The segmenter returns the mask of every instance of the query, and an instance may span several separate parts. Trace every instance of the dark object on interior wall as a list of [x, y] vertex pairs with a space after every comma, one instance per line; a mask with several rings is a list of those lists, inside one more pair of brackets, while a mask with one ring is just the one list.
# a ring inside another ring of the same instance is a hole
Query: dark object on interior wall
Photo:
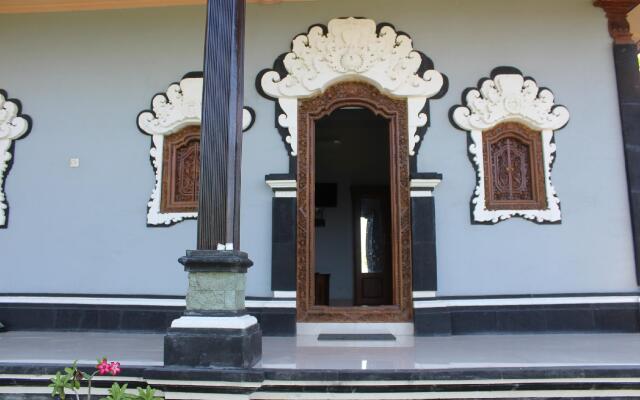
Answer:
[[321, 305], [330, 306], [330, 274], [324, 274], [315, 272], [315, 305]]
[[316, 228], [321, 227], [325, 227], [326, 225], [326, 221], [324, 217], [324, 209], [322, 208], [316, 208], [315, 217], [315, 226]]
[[337, 207], [337, 183], [315, 183], [315, 203], [316, 207], [321, 208], [333, 208]]
[[4, 332], [6, 329], [2, 322], [0, 322], [0, 332]]

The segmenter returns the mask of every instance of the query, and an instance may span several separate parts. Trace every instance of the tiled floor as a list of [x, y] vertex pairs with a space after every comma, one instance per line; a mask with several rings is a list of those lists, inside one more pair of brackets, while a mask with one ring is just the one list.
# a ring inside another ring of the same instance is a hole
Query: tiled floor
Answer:
[[[567, 366], [631, 365], [640, 366], [640, 334], [567, 334], [541, 335], [496, 335], [419, 338], [401, 337], [395, 342], [317, 342], [314, 337], [283, 338], [267, 337], [263, 339], [263, 360], [259, 366], [267, 368], [329, 369], [403, 369], [513, 367], [527, 366], [532, 367]], [[76, 359], [85, 364], [93, 364], [97, 357], [105, 356], [122, 362], [124, 366], [151, 365], [162, 365], [163, 347], [163, 336], [158, 334], [81, 333], [45, 332], [8, 332], [0, 334], [0, 363], [67, 363]]]

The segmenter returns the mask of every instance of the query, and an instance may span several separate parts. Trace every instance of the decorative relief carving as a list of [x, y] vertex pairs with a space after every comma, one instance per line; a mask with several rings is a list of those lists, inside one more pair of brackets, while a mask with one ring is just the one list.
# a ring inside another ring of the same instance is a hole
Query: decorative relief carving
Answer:
[[551, 183], [551, 169], [556, 148], [553, 139], [554, 131], [566, 125], [569, 119], [569, 112], [565, 107], [555, 105], [553, 93], [546, 89], [540, 89], [534, 80], [523, 77], [519, 70], [511, 69], [496, 69], [491, 78], [482, 81], [479, 88], [467, 92], [464, 106], [454, 107], [453, 120], [458, 127], [469, 132], [470, 142], [469, 151], [477, 172], [477, 184], [472, 201], [474, 223], [495, 223], [513, 216], [519, 216], [539, 222], [557, 222], [561, 221], [560, 202]]
[[[349, 321], [353, 322], [410, 321], [412, 317], [411, 215], [410, 210], [410, 179], [408, 145], [408, 137], [404, 134], [408, 123], [406, 101], [385, 96], [374, 86], [361, 82], [342, 82], [331, 87], [318, 96], [300, 101], [298, 116], [300, 129], [298, 144], [300, 151], [297, 160], [298, 203], [297, 222], [297, 301], [298, 321]], [[391, 138], [390, 155], [391, 177], [392, 252], [393, 306], [370, 307], [337, 307], [315, 306], [313, 301], [314, 291], [315, 217], [313, 203], [315, 186], [314, 161], [315, 136], [314, 131], [316, 121], [337, 109], [345, 106], [354, 106], [365, 107], [389, 120]]]
[[[169, 182], [167, 176], [173, 176], [176, 180], [181, 177], [177, 175], [166, 175], [174, 172], [166, 171], [168, 165], [165, 161], [165, 141], [171, 144], [174, 140], [173, 135], [188, 129], [191, 136], [197, 131], [199, 144], [199, 128], [201, 123], [202, 95], [203, 79], [201, 74], [187, 74], [179, 83], [172, 83], [165, 93], [155, 95], [152, 100], [152, 109], [141, 112], [138, 116], [138, 127], [144, 133], [152, 136], [152, 146], [150, 152], [152, 165], [155, 171], [156, 183], [148, 203], [147, 222], [148, 226], [168, 226], [186, 219], [197, 219], [197, 207], [187, 204], [176, 205], [177, 197], [170, 197], [178, 194], [174, 192], [176, 187], [165, 188], [165, 182]], [[246, 106], [243, 110], [243, 131], [250, 129], [255, 119], [254, 111]], [[186, 176], [182, 176], [182, 184], [188, 181]], [[170, 195], [169, 199], [165, 199], [165, 195]], [[173, 170], [177, 165], [171, 164]], [[190, 161], [189, 157], [182, 161]]]
[[310, 28], [307, 34], [297, 36], [292, 43], [292, 51], [284, 56], [282, 62], [286, 75], [274, 70], [264, 71], [259, 81], [261, 91], [277, 101], [282, 112], [277, 119], [279, 125], [288, 132], [285, 138], [291, 156], [298, 156], [298, 100], [318, 95], [337, 82], [358, 80], [371, 83], [388, 96], [407, 98], [408, 116], [407, 137], [409, 154], [414, 156], [417, 144], [420, 140], [419, 128], [426, 127], [428, 119], [425, 109], [428, 99], [442, 91], [445, 79], [439, 72], [431, 68], [430, 61], [413, 48], [411, 38], [396, 31], [390, 24], [377, 25], [373, 20], [356, 18], [331, 19], [327, 27], [317, 25]]
[[601, 7], [605, 12], [608, 22], [608, 27], [610, 35], [614, 40], [614, 44], [634, 44], [633, 35], [627, 17], [628, 13], [632, 11], [636, 7], [640, 5], [640, 0], [596, 0], [593, 4], [597, 7]]
[[30, 128], [30, 121], [28, 117], [21, 114], [19, 101], [8, 99], [6, 92], [0, 90], [0, 228], [6, 228], [8, 224], [9, 205], [7, 201], [4, 189], [5, 187], [5, 180], [11, 166], [13, 142], [27, 134]]

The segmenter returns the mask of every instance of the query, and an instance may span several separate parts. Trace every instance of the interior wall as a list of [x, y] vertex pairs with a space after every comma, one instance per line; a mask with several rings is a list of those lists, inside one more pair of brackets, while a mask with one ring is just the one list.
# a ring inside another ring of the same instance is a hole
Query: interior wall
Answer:
[[[339, 110], [332, 114], [332, 120], [320, 120], [316, 126], [316, 182], [329, 183], [337, 183], [338, 191], [337, 208], [324, 208], [325, 227], [316, 227], [316, 272], [330, 274], [330, 299], [336, 304], [345, 305], [353, 305], [354, 295], [354, 254], [353, 207], [351, 191], [352, 186], [388, 184], [389, 179], [388, 146], [379, 146], [380, 139], [384, 140], [385, 130], [385, 122], [375, 117], [373, 113], [367, 110]], [[332, 139], [337, 140], [341, 143], [334, 143]]]
[[[261, 70], [270, 67], [278, 55], [289, 50], [292, 38], [313, 24], [329, 22], [330, 18], [353, 15], [391, 23], [413, 37], [414, 47], [432, 58], [437, 69], [448, 76], [448, 92], [442, 99], [431, 101], [429, 129], [418, 158], [419, 170], [444, 173], [444, 182], [435, 190], [439, 295], [614, 292], [636, 291], [621, 133], [610, 40], [602, 10], [592, 6], [591, 0], [540, 0], [536, 1], [488, 0], [327, 0], [248, 6], [245, 101], [257, 111], [256, 123], [244, 138], [242, 197], [242, 247], [255, 262], [248, 275], [248, 295], [270, 296], [271, 192], [264, 182], [264, 174], [287, 172], [288, 162], [284, 146], [274, 126], [274, 103], [260, 96], [253, 83]], [[0, 230], [0, 292], [62, 293], [185, 294], [187, 277], [176, 259], [195, 244], [195, 221], [186, 221], [169, 228], [146, 228], [145, 221], [146, 205], [154, 183], [148, 154], [150, 139], [136, 130], [136, 113], [149, 107], [150, 98], [189, 71], [201, 70], [205, 14], [201, 7], [0, 16], [0, 87], [19, 99], [34, 122], [32, 134], [16, 143], [14, 164], [5, 186], [11, 210], [8, 230]], [[475, 172], [467, 157], [465, 133], [454, 129], [448, 118], [449, 109], [460, 102], [461, 93], [499, 65], [513, 65], [554, 91], [558, 101], [571, 111], [571, 123], [556, 135], [557, 152], [552, 179], [562, 202], [563, 224], [542, 226], [518, 218], [492, 226], [470, 225], [469, 203], [475, 183]], [[80, 168], [69, 169], [70, 157], [80, 157]]]

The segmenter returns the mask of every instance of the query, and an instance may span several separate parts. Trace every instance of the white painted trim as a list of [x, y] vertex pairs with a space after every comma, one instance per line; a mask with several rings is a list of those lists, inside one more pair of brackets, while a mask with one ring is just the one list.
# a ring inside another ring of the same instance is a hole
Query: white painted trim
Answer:
[[296, 180], [266, 180], [265, 182], [271, 189], [275, 191], [280, 190], [288, 190], [292, 189], [295, 190], [297, 189], [297, 185]]
[[410, 336], [414, 334], [414, 327], [413, 323], [297, 323], [297, 336], [303, 336], [312, 335], [316, 336], [320, 334], [351, 334], [355, 333], [362, 334], [384, 334], [389, 333], [398, 336]]
[[[16, 358], [18, 359], [3, 358], [2, 363], [14, 363], [18, 364], [22, 363], [35, 364], [68, 364], [73, 361], [76, 361], [79, 366], [85, 366], [90, 367], [96, 365], [96, 359], [78, 359], [74, 360], [73, 358], [35, 358], [31, 359], [27, 358]], [[157, 362], [155, 361], [131, 361], [122, 362], [122, 366], [125, 368], [137, 366], [137, 367], [160, 366], [164, 365], [162, 361]]]
[[274, 197], [277, 198], [297, 198], [297, 191], [293, 190], [279, 190], [274, 192]]
[[210, 393], [203, 393], [173, 392], [164, 392], [164, 400], [248, 400], [253, 398], [252, 396], [245, 394], [234, 394], [224, 393], [220, 394]]
[[8, 204], [6, 199], [6, 195], [3, 189], [5, 179], [9, 169], [9, 163], [13, 156], [11, 152], [12, 143], [26, 134], [29, 129], [29, 121], [21, 115], [18, 103], [6, 99], [0, 91], [0, 228], [4, 228], [7, 224]]
[[273, 297], [276, 298], [282, 298], [295, 299], [296, 297], [296, 291], [273, 291]]
[[259, 323], [255, 317], [248, 315], [242, 315], [244, 316], [232, 317], [213, 317], [191, 316], [183, 316], [173, 321], [170, 328], [208, 329], [246, 329]]
[[[47, 386], [42, 387], [34, 386], [0, 386], [0, 394], [51, 394], [51, 389]], [[94, 388], [92, 390], [92, 395], [108, 395], [108, 388]], [[77, 390], [80, 395], [86, 396], [89, 388], [83, 387]], [[125, 393], [132, 394], [137, 394], [137, 389], [132, 388], [128, 388]], [[156, 396], [161, 397], [165, 394], [160, 390], [156, 390]], [[67, 393], [67, 397], [71, 398], [72, 397]]]
[[[143, 111], [138, 116], [137, 122], [141, 131], [152, 136], [152, 146], [150, 150], [150, 154], [155, 173], [155, 184], [148, 203], [147, 224], [154, 226], [170, 225], [184, 220], [197, 218], [197, 212], [183, 212], [163, 213], [160, 209], [162, 190], [163, 146], [164, 137], [178, 132], [185, 127], [201, 125], [203, 77], [191, 77], [182, 79], [179, 83], [174, 83], [170, 85], [165, 94], [156, 94], [152, 100], [152, 110]], [[253, 121], [253, 114], [245, 107], [243, 111], [242, 131], [250, 127]]]
[[[569, 120], [569, 112], [567, 108], [555, 105], [553, 93], [546, 89], [540, 89], [533, 79], [526, 79], [520, 74], [500, 74], [483, 82], [479, 90], [472, 90], [467, 94], [464, 106], [458, 106], [453, 113], [453, 119], [456, 125], [469, 133], [472, 143], [468, 149], [476, 169], [477, 183], [472, 201], [474, 221], [496, 223], [514, 216], [518, 216], [538, 222], [557, 222], [561, 220], [560, 201], [551, 182], [551, 172], [556, 146], [553, 142], [554, 131], [563, 127]], [[545, 188], [547, 209], [507, 210], [488, 210], [486, 204], [484, 160], [482, 136], [483, 132], [505, 122], [519, 122], [540, 133], [542, 137]]]
[[411, 179], [410, 182], [410, 186], [412, 189], [416, 188], [427, 188], [432, 190], [436, 188], [441, 182], [441, 179]]
[[[495, 298], [485, 299], [478, 298], [470, 299], [450, 299], [418, 300], [418, 297], [414, 302], [414, 308], [472, 307], [477, 306], [543, 305], [566, 304], [599, 304], [640, 303], [640, 295], [596, 295], [592, 296], [536, 297]], [[30, 296], [0, 295], [0, 304], [43, 304], [133, 306], [185, 307], [185, 300], [181, 298], [138, 298], [116, 297], [98, 297]], [[248, 308], [296, 308], [296, 302], [294, 298], [287, 300], [274, 297], [274, 299], [254, 300], [246, 300], [244, 305]], [[417, 294], [428, 294], [432, 292], [414, 292], [414, 299]]]
[[[521, 384], [554, 383], [640, 383], [640, 378], [631, 377], [627, 378], [555, 378], [529, 379], [525, 378], [519, 379], [470, 379], [462, 380], [458, 379], [444, 380], [395, 380], [373, 381], [340, 381], [340, 385], [349, 386], [364, 386], [371, 387], [382, 386], [386, 387], [405, 386], [426, 386], [430, 385], [447, 386], [470, 385]], [[298, 386], [302, 387], [323, 386], [336, 384], [336, 381], [321, 381], [299, 380], [292, 381], [272, 380], [266, 379], [263, 383], [264, 386]]]
[[630, 303], [636, 303], [640, 302], [640, 296], [631, 295], [629, 296], [596, 296], [574, 297], [539, 297], [480, 299], [462, 299], [440, 300], [432, 300], [414, 301], [414, 308], [435, 308], [458, 307], [504, 306], [531, 305], [551, 305], [574, 304], [607, 304]]
[[585, 398], [598, 397], [607, 398], [634, 397], [640, 395], [640, 390], [533, 390], [481, 391], [441, 392], [410, 392], [392, 393], [388, 392], [378, 393], [300, 393], [292, 392], [288, 393], [261, 391], [251, 395], [251, 400], [270, 400], [274, 399], [287, 400], [407, 400], [438, 399], [470, 399], [515, 398], [519, 399], [526, 398]]
[[12, 303], [21, 304], [53, 304], [76, 305], [97, 305], [130, 306], [153, 306], [176, 307], [185, 307], [186, 303], [185, 299], [159, 298], [136, 298], [114, 297], [81, 297], [35, 296], [10, 296], [0, 296], [0, 304], [8, 304]]
[[436, 291], [413, 291], [413, 297], [414, 299], [423, 298], [432, 298], [436, 297]]
[[420, 198], [433, 197], [433, 192], [429, 191], [416, 191], [412, 190], [410, 193], [410, 197], [416, 198]]
[[245, 300], [245, 307], [250, 308], [296, 308], [296, 303], [295, 299], [293, 300]]
[[242, 382], [220, 381], [205, 381], [195, 380], [191, 381], [183, 380], [174, 380], [152, 379], [147, 379], [143, 381], [151, 386], [187, 386], [210, 387], [233, 387], [254, 388], [258, 388], [262, 386], [262, 382]]
[[[131, 382], [146, 383], [150, 385], [165, 386], [191, 386], [214, 387], [241, 387], [258, 388], [264, 386], [282, 386], [305, 387], [336, 385], [348, 386], [385, 387], [410, 386], [426, 386], [431, 385], [444, 386], [479, 385], [486, 386], [498, 384], [555, 384], [578, 383], [640, 383], [640, 378], [631, 376], [623, 377], [586, 377], [564, 378], [533, 378], [457, 379], [389, 380], [376, 380], [372, 381], [356, 380], [276, 380], [266, 379], [260, 382], [212, 381], [197, 381], [150, 379], [135, 377], [120, 376], [116, 378], [108, 376], [96, 376], [93, 380], [109, 382]], [[13, 380], [43, 381], [47, 383], [53, 375], [4, 374], [0, 374], [0, 379]], [[280, 364], [285, 369], [296, 369], [296, 363]], [[585, 366], [585, 364], [557, 364], [567, 366]], [[503, 364], [492, 364], [493, 367], [498, 367]], [[534, 364], [522, 364], [530, 367]], [[36, 388], [38, 386], [28, 386]], [[95, 360], [91, 363], [95, 364]], [[458, 368], [450, 368], [454, 370]]]
[[391, 25], [384, 25], [378, 32], [376, 22], [367, 18], [335, 18], [329, 21], [326, 31], [318, 25], [311, 27], [307, 33], [296, 36], [292, 43], [290, 52], [284, 56], [283, 63], [287, 73], [282, 77], [278, 71], [270, 70], [262, 75], [260, 85], [264, 93], [277, 100], [282, 112], [277, 118], [278, 124], [289, 132], [285, 139], [291, 148], [290, 155], [297, 156], [297, 118], [298, 100], [318, 95], [339, 81], [357, 80], [373, 83], [383, 94], [407, 100], [408, 114], [407, 134], [410, 155], [416, 155], [414, 150], [420, 138], [416, 133], [419, 128], [427, 125], [428, 115], [423, 111], [428, 99], [439, 93], [444, 84], [444, 78], [438, 71], [431, 69], [418, 76], [423, 63], [422, 55], [413, 48], [411, 37], [396, 31]]
[[[186, 307], [185, 299], [159, 298], [135, 298], [113, 297], [79, 297], [35, 296], [0, 296], [0, 304], [44, 304], [87, 305], [137, 306], [181, 307]], [[248, 308], [295, 308], [296, 304], [295, 300], [289, 301], [264, 299], [266, 300], [245, 300], [245, 306]]]
[[[331, 399], [342, 400], [394, 400], [445, 399], [459, 399], [478, 398], [482, 399], [501, 398], [590, 398], [594, 397], [607, 398], [635, 397], [640, 396], [640, 390], [630, 389], [622, 389], [600, 390], [596, 389], [574, 390], [537, 390], [478, 391], [462, 391], [458, 392], [450, 391], [428, 392], [403, 392], [399, 393], [389, 392], [351, 393], [275, 392], [263, 391], [255, 392], [250, 395], [244, 394], [214, 394], [164, 391], [157, 390], [155, 394], [168, 400], [224, 400], [228, 399], [259, 400], [271, 400], [275, 399], [290, 400], [327, 400]], [[0, 386], [0, 394], [50, 394], [51, 390], [47, 387], [27, 386]], [[93, 388], [92, 393], [96, 395], [107, 395], [108, 388]], [[136, 389], [128, 389], [127, 393], [136, 394]], [[86, 388], [82, 388], [78, 391], [82, 394], [86, 394]], [[330, 381], [329, 384], [344, 384], [338, 381]], [[386, 386], [389, 381], [380, 381], [379, 384]], [[477, 384], [478, 380], [469, 383]], [[289, 385], [293, 381], [287, 381]]]

